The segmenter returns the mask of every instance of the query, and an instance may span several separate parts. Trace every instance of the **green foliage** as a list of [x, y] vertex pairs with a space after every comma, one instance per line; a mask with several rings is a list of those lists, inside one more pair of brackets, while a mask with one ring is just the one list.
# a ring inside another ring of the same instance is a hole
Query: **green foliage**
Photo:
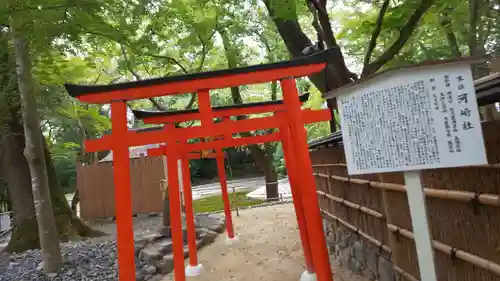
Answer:
[[282, 0], [284, 1], [276, 0], [270, 0], [266, 1], [269, 2], [269, 6], [273, 9], [276, 16], [277, 17], [282, 19], [286, 19], [295, 18], [297, 15], [297, 7], [298, 1], [296, 0]]
[[[308, 140], [311, 140], [322, 137], [327, 136], [330, 132], [329, 122], [319, 122], [315, 123], [306, 125], [307, 133]], [[308, 101], [304, 105], [305, 108], [310, 108], [316, 110], [326, 108], [325, 103], [326, 102], [322, 97], [321, 93], [315, 88], [310, 90], [310, 96]], [[336, 122], [339, 122], [338, 118]]]
[[277, 148], [276, 146], [276, 151], [273, 158], [273, 164], [280, 179], [285, 178], [287, 175], [286, 164], [284, 158], [282, 143], [278, 143]]
[[[54, 1], [38, 0], [21, 1], [7, 0], [0, 3], [0, 34], [3, 46], [7, 45], [9, 18], [15, 18], [30, 42], [34, 64], [33, 73], [37, 81], [38, 100], [44, 134], [49, 141], [59, 179], [68, 191], [75, 186], [75, 161], [89, 162], [97, 160], [82, 150], [84, 138], [98, 138], [110, 130], [109, 106], [82, 104], [68, 96], [62, 84], [66, 82], [86, 84], [105, 84], [226, 68], [230, 65], [241, 66], [285, 60], [291, 57], [266, 7], [273, 10], [275, 16], [281, 19], [298, 19], [304, 32], [314, 41], [316, 32], [310, 23], [312, 18], [305, 1], [289, 0], [282, 1], [274, 0], [157, 0], [153, 1], [111, 0]], [[469, 1], [438, 0], [423, 17], [409, 41], [395, 57], [383, 67], [389, 67], [451, 57], [452, 52], [447, 34], [451, 30], [456, 37], [460, 54], [465, 55], [470, 53], [471, 24]], [[382, 1], [345, 0], [342, 8], [338, 2], [331, 2], [328, 7], [338, 40], [346, 56], [360, 68], [363, 64], [371, 36], [375, 27]], [[390, 1], [371, 61], [380, 57], [395, 40], [420, 1]], [[479, 10], [480, 20], [476, 23], [478, 43], [486, 53], [500, 52], [500, 25], [497, 6], [482, 5]], [[243, 102], [256, 102], [282, 98], [279, 84], [264, 84], [243, 86], [239, 88]], [[254, 165], [246, 149], [229, 149], [230, 166], [236, 173]], [[310, 92], [311, 96], [305, 107], [319, 109], [324, 107], [324, 101], [316, 88], [304, 77], [298, 80], [299, 93]], [[179, 110], [190, 105], [197, 107], [196, 100], [193, 105], [190, 94], [156, 98], [161, 107]], [[214, 160], [192, 161], [192, 177], [216, 177]], [[10, 69], [0, 69], [0, 101], [4, 93], [16, 91], [16, 80]], [[229, 88], [212, 90], [211, 100], [214, 105], [228, 105], [234, 102]], [[330, 133], [328, 122], [307, 125], [307, 135], [309, 140], [325, 136]], [[282, 148], [279, 144], [268, 151], [275, 151], [272, 162], [281, 177], [285, 174]], [[148, 99], [128, 103], [131, 108], [157, 109]], [[8, 108], [3, 101], [0, 105], [0, 117], [8, 113]], [[130, 119], [130, 127], [147, 127], [141, 122]], [[185, 122], [182, 126], [195, 126], [199, 123]]]
[[51, 150], [52, 154], [52, 158], [61, 186], [66, 193], [74, 192], [76, 185], [76, 164], [80, 147], [78, 144], [70, 142], [66, 142], [62, 143], [56, 143], [52, 145]]
[[[497, 17], [492, 17], [494, 8], [483, 3], [479, 10], [480, 18], [476, 24], [477, 34], [471, 35], [471, 13], [468, 0], [453, 1], [441, 0], [436, 2], [422, 18], [419, 25], [413, 33], [410, 39], [396, 56], [383, 67], [385, 68], [418, 63], [427, 60], [435, 60], [449, 58], [455, 56], [452, 51], [452, 43], [446, 35], [452, 33], [456, 38], [458, 48], [462, 56], [470, 55], [470, 36], [476, 36], [478, 40], [478, 45], [485, 48], [486, 53], [494, 53], [500, 50], [497, 36], [489, 36], [498, 33], [500, 22]], [[342, 26], [336, 35], [348, 56], [354, 58], [358, 65], [362, 65], [379, 13], [380, 8], [375, 4], [364, 10], [355, 9], [356, 1], [347, 9], [339, 10], [332, 14]], [[382, 28], [372, 55], [372, 61], [381, 56], [396, 39], [400, 35], [400, 31], [411, 15], [420, 1], [392, 1], [384, 17]]]

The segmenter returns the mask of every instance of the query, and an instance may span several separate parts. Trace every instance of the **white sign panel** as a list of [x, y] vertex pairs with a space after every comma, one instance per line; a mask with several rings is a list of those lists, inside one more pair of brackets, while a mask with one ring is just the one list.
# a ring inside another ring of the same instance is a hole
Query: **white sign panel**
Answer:
[[353, 87], [338, 97], [338, 103], [342, 129], [342, 134], [349, 174], [360, 174], [428, 169], [486, 164], [487, 162], [474, 87], [469, 64], [450, 64], [402, 70], [387, 74]]

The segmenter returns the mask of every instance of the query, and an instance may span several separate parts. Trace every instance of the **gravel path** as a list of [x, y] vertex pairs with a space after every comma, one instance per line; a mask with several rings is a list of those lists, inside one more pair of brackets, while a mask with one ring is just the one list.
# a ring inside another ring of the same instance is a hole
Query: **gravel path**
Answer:
[[[229, 247], [226, 243], [226, 234], [220, 235], [215, 242], [200, 251], [199, 258], [206, 270], [203, 275], [188, 279], [203, 281], [228, 281], [232, 280], [243, 281], [253, 281], [257, 280], [270, 281], [298, 281], [304, 269], [304, 260], [297, 228], [295, 215], [292, 203], [259, 208], [249, 209], [242, 211], [240, 218], [233, 214], [235, 230], [240, 236], [240, 241], [236, 244]], [[335, 274], [335, 281], [367, 281], [367, 280], [333, 264], [333, 270]], [[173, 274], [169, 274], [161, 281], [174, 281]]]
[[[199, 256], [200, 261], [205, 267], [206, 272], [201, 276], [192, 279], [202, 281], [228, 281], [232, 280], [243, 281], [261, 280], [266, 281], [297, 281], [304, 269], [304, 260], [297, 228], [293, 204], [282, 204], [242, 210], [239, 218], [233, 213], [235, 229], [241, 240], [231, 247], [226, 244], [226, 234], [220, 235], [214, 244], [208, 246], [200, 251]], [[40, 271], [40, 250], [28, 251], [19, 255], [7, 256], [0, 254], [0, 281], [49, 281], [106, 280], [117, 281], [116, 262], [116, 244], [115, 240], [116, 228], [113, 222], [92, 225], [107, 232], [108, 236], [85, 241], [61, 244], [65, 264], [56, 276], [47, 276]], [[138, 237], [154, 232], [161, 222], [161, 218], [157, 217], [149, 218], [134, 218], [134, 235]], [[356, 276], [346, 269], [339, 267], [337, 263], [332, 263], [335, 281], [369, 281], [359, 276]], [[136, 268], [139, 280], [144, 280], [151, 276], [150, 267], [144, 261], [139, 261]], [[173, 281], [173, 273], [165, 277], [162, 281]]]

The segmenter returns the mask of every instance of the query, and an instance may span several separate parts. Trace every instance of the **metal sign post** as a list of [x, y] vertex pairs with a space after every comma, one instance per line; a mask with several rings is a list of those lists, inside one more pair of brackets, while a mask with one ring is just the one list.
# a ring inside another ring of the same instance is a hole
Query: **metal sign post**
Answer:
[[420, 171], [427, 169], [446, 168], [487, 164], [486, 155], [471, 71], [468, 63], [463, 62], [402, 69], [379, 75], [340, 90], [338, 94], [339, 114], [341, 118], [342, 135], [349, 175], [369, 174], [391, 172], [404, 172], [407, 194], [415, 241], [421, 281], [437, 281], [433, 244], [426, 208], [425, 192], [421, 182]]

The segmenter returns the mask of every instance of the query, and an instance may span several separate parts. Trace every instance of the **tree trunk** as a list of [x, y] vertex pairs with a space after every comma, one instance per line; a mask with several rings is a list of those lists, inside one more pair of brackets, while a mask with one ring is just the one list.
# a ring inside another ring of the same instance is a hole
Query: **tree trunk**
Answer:
[[266, 188], [266, 195], [267, 201], [278, 201], [280, 200], [278, 187], [278, 175], [274, 166], [271, 161], [268, 161], [264, 172], [265, 176]]
[[24, 124], [25, 142], [25, 146], [24, 153], [28, 163], [31, 176], [31, 182], [38, 226], [39, 239], [42, 251], [42, 258], [45, 272], [57, 272], [62, 263], [59, 241], [49, 188], [49, 182], [44, 150], [44, 141], [40, 133], [40, 124], [35, 96], [35, 89], [34, 82], [31, 72], [31, 64], [29, 52], [28, 43], [22, 36], [20, 30], [17, 30], [16, 23], [11, 20], [11, 31], [17, 67], [21, 104], [21, 110]]
[[[24, 143], [24, 135], [22, 126], [17, 119], [13, 119], [13, 124], [9, 129], [11, 130], [9, 134], [3, 134], [4, 140], [2, 144], [2, 150], [5, 151], [4, 156], [5, 172], [9, 174], [6, 178], [9, 191], [13, 205], [13, 210], [15, 221], [11, 239], [6, 249], [9, 252], [21, 252], [40, 247], [37, 222], [34, 207], [33, 194], [31, 189], [30, 172], [26, 159], [23, 155]], [[44, 150], [49, 182], [51, 199], [56, 220], [56, 225], [58, 232], [60, 241], [66, 241], [83, 237], [98, 237], [106, 234], [93, 229], [81, 221], [70, 209], [58, 180], [51, 156], [45, 144]], [[18, 127], [18, 131], [13, 130]]]
[[[0, 109], [2, 113], [0, 121], [0, 148], [3, 152], [2, 162], [3, 173], [5, 178], [13, 208], [14, 222], [11, 239], [6, 249], [9, 252], [21, 252], [40, 247], [37, 222], [31, 186], [31, 177], [28, 163], [23, 154], [25, 146], [24, 128], [21, 119], [21, 108], [18, 84], [16, 80], [15, 63], [7, 44], [6, 38], [2, 36], [0, 44], [1, 49], [0, 58], [0, 91], [4, 93], [0, 101]], [[74, 234], [85, 237], [93, 237], [103, 235], [104, 233], [93, 230], [72, 214], [59, 183], [47, 144], [44, 148], [46, 165], [48, 170], [49, 185], [60, 241], [68, 241]], [[42, 139], [41, 131], [39, 131]]]
[[8, 36], [4, 31], [0, 35], [0, 91], [1, 95], [0, 104], [0, 149], [2, 153], [1, 161], [4, 180], [9, 190], [14, 218], [14, 224], [18, 224], [26, 218], [30, 218], [35, 219], [35, 212], [31, 189], [31, 183], [28, 164], [23, 154], [25, 140], [23, 127], [19, 120], [21, 119], [20, 106], [17, 77], [15, 71], [15, 62], [9, 51]]
[[[479, 23], [481, 18], [481, 11], [485, 3], [481, 0], [469, 0], [469, 16], [470, 24], [468, 45], [469, 49], [469, 56], [483, 56], [486, 54], [486, 50], [484, 44], [485, 39]], [[487, 63], [477, 63], [472, 66], [472, 74], [475, 79], [488, 75], [490, 71]]]
[[[22, 252], [26, 250], [39, 247], [38, 230], [32, 191], [31, 188], [31, 178], [28, 164], [23, 154], [25, 144], [23, 126], [19, 122], [20, 118], [19, 111], [10, 109], [9, 115], [4, 118], [5, 123], [2, 131], [1, 148], [3, 152], [2, 163], [3, 172], [11, 200], [14, 219], [14, 223], [10, 241], [7, 250], [11, 252]], [[7, 102], [3, 99], [2, 102]]]
[[[313, 45], [307, 35], [303, 32], [296, 16], [291, 15], [287, 18], [283, 18], [277, 15], [274, 5], [279, 2], [268, 0], [262, 0], [264, 3], [273, 21], [289, 52], [293, 58], [297, 58], [303, 56], [302, 51], [306, 48]], [[329, 91], [353, 82], [354, 74], [349, 71], [345, 63], [340, 47], [336, 46], [331, 49], [335, 52], [328, 60], [328, 64], [324, 71], [309, 76], [310, 81], [314, 84], [321, 93], [325, 93]], [[330, 128], [332, 132], [336, 131], [336, 126], [333, 112], [337, 107], [336, 99], [331, 99], [326, 102], [331, 114]], [[324, 17], [321, 22], [325, 22]], [[332, 43], [330, 39], [328, 44]]]
[[[275, 24], [279, 33], [283, 40], [289, 52], [293, 58], [303, 57], [302, 51], [306, 48], [313, 45], [309, 38], [307, 36], [302, 30], [297, 18], [292, 15], [286, 18], [283, 18], [277, 15], [273, 5], [279, 2], [268, 0], [263, 0], [271, 17]], [[342, 52], [338, 46], [331, 48], [336, 52], [332, 57], [328, 59], [328, 66], [325, 72], [319, 73], [309, 76], [312, 83], [323, 93], [352, 82], [352, 76], [345, 63]]]
[[[30, 249], [39, 247], [38, 237], [36, 223], [37, 223], [33, 198], [33, 194], [31, 188], [31, 178], [27, 161], [23, 154], [24, 148], [24, 137], [23, 128], [16, 119], [17, 117], [12, 117], [6, 125], [2, 133], [3, 169], [12, 204], [12, 209], [14, 217], [14, 227], [9, 244], [8, 250], [12, 251], [21, 252]], [[22, 246], [11, 249], [13, 244], [18, 244], [19, 239], [23, 240]]]

